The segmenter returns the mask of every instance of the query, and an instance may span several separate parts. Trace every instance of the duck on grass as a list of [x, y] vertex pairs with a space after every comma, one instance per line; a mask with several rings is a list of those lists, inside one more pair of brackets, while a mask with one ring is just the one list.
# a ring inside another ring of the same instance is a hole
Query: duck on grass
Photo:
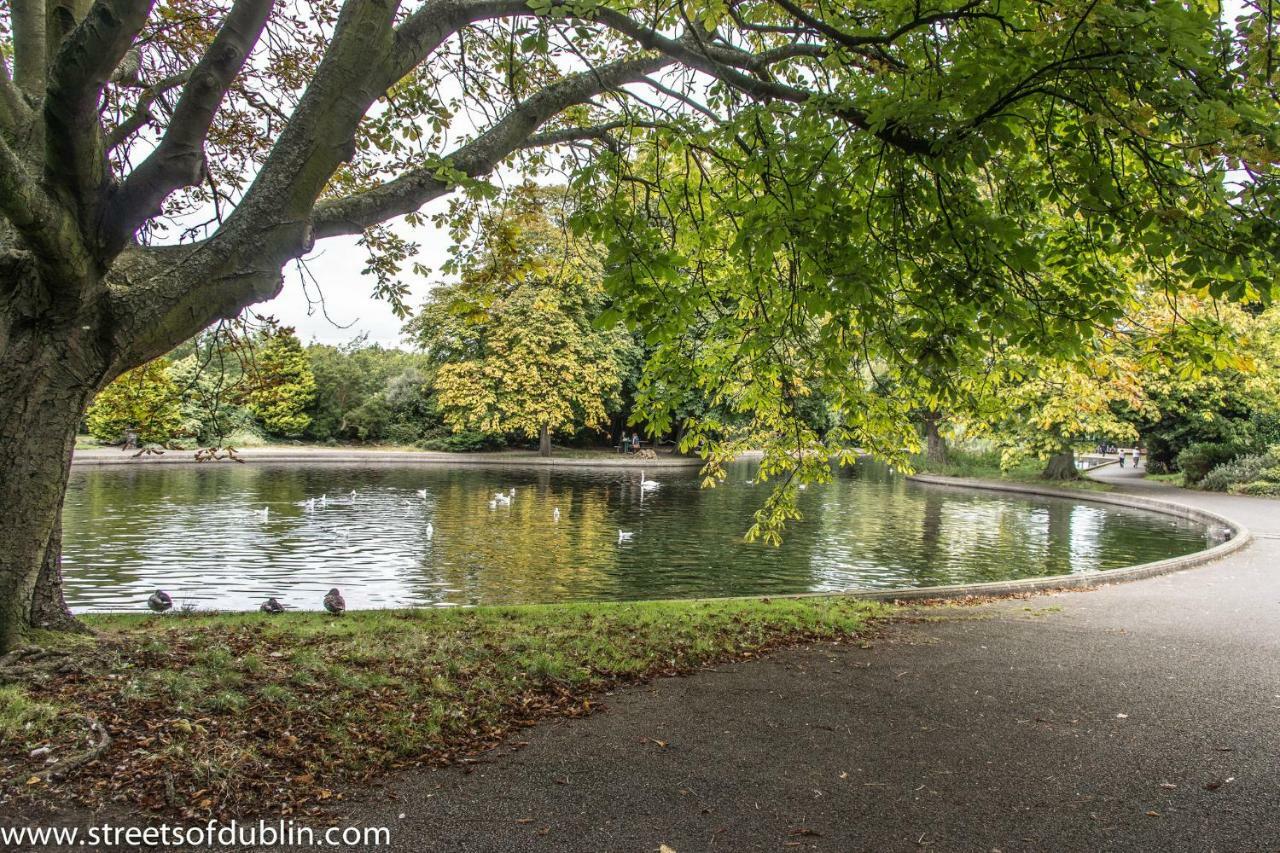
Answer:
[[[97, 637], [39, 637], [66, 657], [56, 669], [0, 688], [0, 796], [132, 808], [163, 816], [190, 818], [299, 815], [341, 799], [344, 791], [399, 766], [448, 763], [494, 746], [510, 731], [547, 717], [589, 714], [601, 691], [806, 642], [865, 638], [891, 609], [883, 604], [834, 598], [710, 600], [348, 612], [341, 619], [315, 612], [252, 613], [155, 618], [147, 614], [86, 616]], [[87, 719], [111, 734], [106, 752], [59, 780], [36, 778], [47, 763], [84, 749]]]

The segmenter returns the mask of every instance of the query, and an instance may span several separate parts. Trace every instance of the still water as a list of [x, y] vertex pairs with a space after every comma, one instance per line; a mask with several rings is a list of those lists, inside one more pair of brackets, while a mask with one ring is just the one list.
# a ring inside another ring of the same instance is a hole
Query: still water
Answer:
[[[803, 519], [793, 524], [780, 548], [742, 540], [767, 487], [748, 484], [755, 467], [742, 462], [722, 487], [701, 489], [696, 470], [650, 469], [660, 487], [642, 490], [639, 471], [629, 469], [435, 466], [146, 465], [74, 469], [64, 512], [66, 597], [75, 611], [140, 609], [156, 587], [170, 591], [178, 607], [250, 610], [272, 595], [294, 609], [319, 609], [324, 591], [338, 585], [351, 608], [775, 594], [867, 588], [915, 587], [1102, 570], [1188, 553], [1208, 547], [1204, 528], [1172, 517], [1068, 500], [1020, 497], [912, 484], [870, 463], [841, 471], [832, 484], [811, 486], [800, 495]], [[491, 507], [496, 491], [516, 495]], [[306, 500], [323, 496], [326, 504], [308, 510]]]

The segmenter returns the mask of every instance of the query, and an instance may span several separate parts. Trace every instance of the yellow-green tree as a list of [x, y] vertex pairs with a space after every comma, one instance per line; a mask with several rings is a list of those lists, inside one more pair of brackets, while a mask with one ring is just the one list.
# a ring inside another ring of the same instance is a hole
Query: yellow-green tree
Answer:
[[475, 245], [459, 260], [460, 284], [437, 289], [407, 329], [439, 365], [434, 382], [443, 419], [454, 429], [539, 437], [541, 454], [550, 455], [552, 435], [569, 430], [603, 426], [621, 388], [619, 354], [632, 344], [620, 327], [598, 329], [593, 323], [605, 307], [600, 255], [596, 246], [569, 234], [558, 192], [525, 187], [506, 197], [500, 211], [479, 217]]
[[182, 428], [181, 393], [171, 377], [168, 360], [162, 358], [154, 360], [123, 374], [106, 387], [95, 399], [85, 417], [90, 434], [102, 441], [113, 442], [120, 440], [127, 430], [136, 431], [138, 440], [145, 443], [166, 444], [178, 435]]
[[309, 426], [312, 417], [306, 412], [316, 396], [316, 384], [309, 360], [293, 329], [288, 327], [273, 327], [264, 333], [260, 348], [253, 354], [249, 389], [245, 396], [245, 403], [260, 420], [269, 433], [290, 437], [298, 436]]

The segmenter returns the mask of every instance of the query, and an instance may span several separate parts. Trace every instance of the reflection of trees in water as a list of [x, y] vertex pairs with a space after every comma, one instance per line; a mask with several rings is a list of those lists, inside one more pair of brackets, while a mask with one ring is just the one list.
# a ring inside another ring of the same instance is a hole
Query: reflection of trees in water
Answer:
[[[1203, 540], [1163, 518], [1138, 518], [1068, 501], [1029, 501], [905, 483], [862, 467], [800, 494], [804, 518], [789, 530], [782, 548], [742, 540], [766, 487], [744, 485], [750, 469], [736, 465], [724, 487], [701, 490], [695, 472], [649, 471], [663, 486], [648, 495], [639, 489], [639, 472], [627, 469], [515, 469], [478, 467], [153, 465], [75, 472], [66, 509], [68, 586], [74, 606], [136, 606], [161, 583], [208, 606], [253, 607], [267, 595], [281, 595], [287, 604], [309, 606], [331, 585], [341, 585], [352, 607], [413, 603], [455, 603], [782, 593], [867, 586], [931, 585], [1058, 573], [1186, 553]], [[493, 493], [515, 485], [519, 491], [511, 506], [487, 507]], [[302, 502], [327, 492], [329, 508], [308, 514]], [[618, 529], [634, 531], [634, 540], [619, 545]], [[252, 515], [261, 506], [272, 507], [266, 523]]]

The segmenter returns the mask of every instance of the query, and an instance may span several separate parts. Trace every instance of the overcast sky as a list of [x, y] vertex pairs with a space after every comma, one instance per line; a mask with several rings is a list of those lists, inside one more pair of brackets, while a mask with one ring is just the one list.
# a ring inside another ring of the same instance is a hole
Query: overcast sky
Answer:
[[[254, 307], [257, 314], [274, 316], [284, 324], [295, 327], [303, 343], [314, 341], [329, 344], [343, 344], [365, 333], [370, 341], [389, 346], [402, 346], [401, 321], [396, 318], [387, 303], [372, 296], [374, 282], [371, 276], [361, 274], [367, 255], [358, 245], [355, 236], [322, 240], [305, 262], [313, 282], [308, 279], [304, 288], [303, 276], [294, 264], [284, 268], [285, 284], [280, 297]], [[437, 272], [447, 258], [450, 241], [448, 233], [429, 224], [414, 231], [400, 222], [396, 231], [420, 244], [419, 262]], [[429, 290], [429, 282], [420, 280], [406, 269], [402, 279], [414, 288], [408, 303], [415, 308], [420, 305]], [[429, 214], [444, 208], [444, 199], [423, 209]], [[323, 309], [317, 301], [321, 294], [324, 300]]]

